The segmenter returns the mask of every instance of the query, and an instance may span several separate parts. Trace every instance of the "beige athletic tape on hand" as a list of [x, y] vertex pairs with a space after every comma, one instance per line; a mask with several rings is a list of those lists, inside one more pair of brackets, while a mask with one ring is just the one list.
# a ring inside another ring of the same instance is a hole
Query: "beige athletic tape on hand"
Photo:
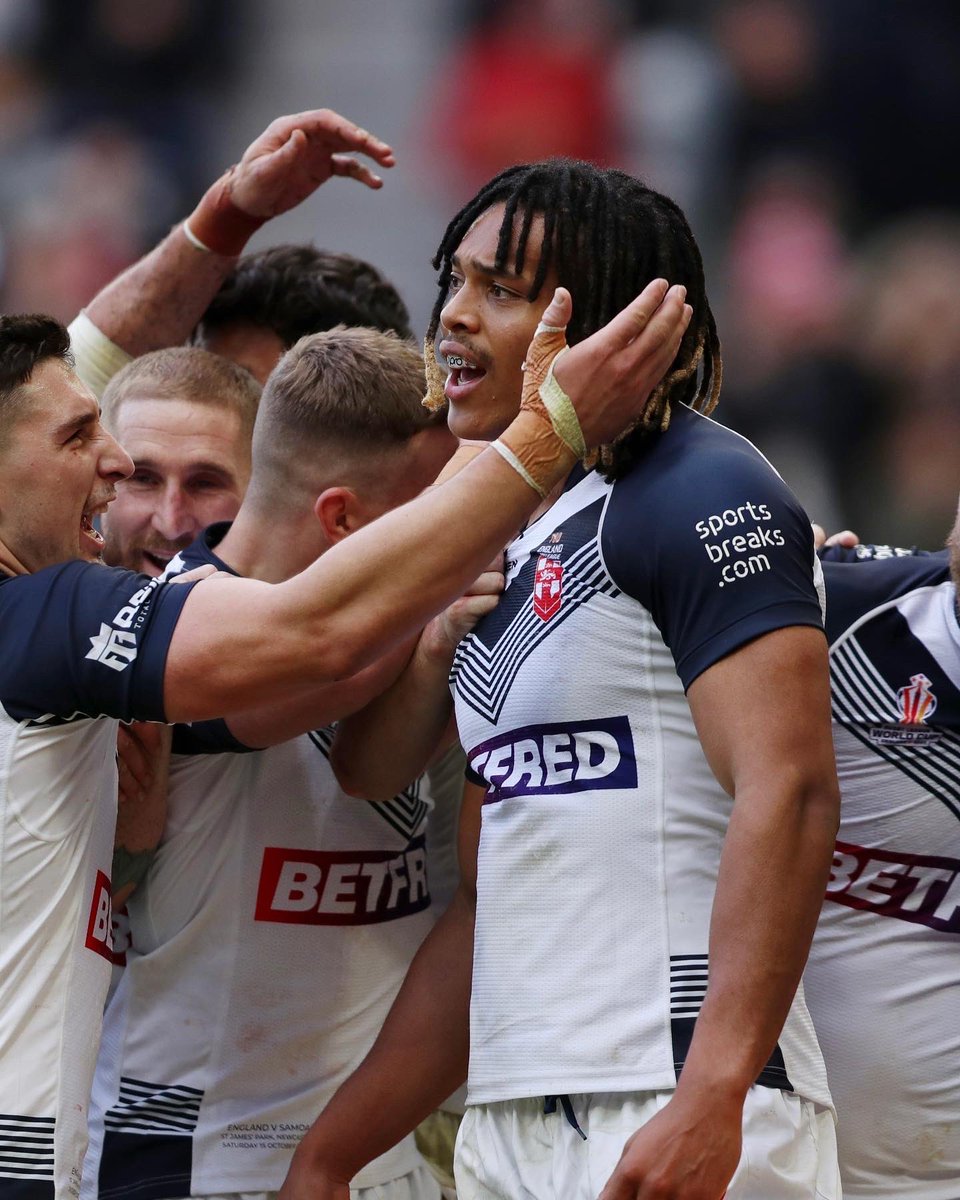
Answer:
[[544, 495], [587, 451], [582, 431], [572, 403], [555, 378], [554, 367], [557, 359], [567, 351], [565, 327], [549, 326], [541, 322], [538, 326], [525, 361], [520, 415], [493, 446], [540, 495]]

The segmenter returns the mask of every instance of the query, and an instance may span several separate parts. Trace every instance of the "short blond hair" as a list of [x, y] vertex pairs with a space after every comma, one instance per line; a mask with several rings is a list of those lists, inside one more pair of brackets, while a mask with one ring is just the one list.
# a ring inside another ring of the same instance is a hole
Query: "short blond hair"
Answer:
[[144, 354], [122, 368], [109, 382], [102, 396], [103, 421], [109, 429], [114, 429], [120, 408], [129, 398], [182, 400], [197, 404], [228, 409], [237, 413], [246, 437], [252, 436], [262, 388], [251, 373], [230, 360], [197, 347], [171, 347]]

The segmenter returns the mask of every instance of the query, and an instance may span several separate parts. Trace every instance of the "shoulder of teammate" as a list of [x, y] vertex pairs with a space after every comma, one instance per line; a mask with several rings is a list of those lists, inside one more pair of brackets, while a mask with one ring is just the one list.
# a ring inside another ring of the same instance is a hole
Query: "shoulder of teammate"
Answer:
[[74, 560], [32, 574], [8, 578], [0, 588], [0, 619], [3, 631], [3, 653], [0, 657], [0, 703], [16, 721], [47, 716], [69, 717], [75, 714], [163, 721], [163, 677], [168, 647], [179, 615], [193, 585], [166, 586], [162, 581], [121, 569]]
[[823, 563], [827, 600], [826, 635], [831, 644], [851, 625], [869, 612], [920, 588], [937, 586], [949, 580], [949, 553], [945, 550], [934, 553], [851, 557], [841, 561], [826, 559]]
[[189, 546], [175, 555], [168, 564], [161, 577], [165, 581], [202, 566], [213, 566], [220, 572], [235, 574], [216, 554], [216, 549], [231, 526], [231, 521], [222, 521], [206, 527]]
[[605, 562], [615, 583], [649, 610], [672, 654], [685, 688], [704, 670], [752, 639], [779, 628], [802, 624], [822, 628], [822, 613], [817, 590], [812, 530], [808, 517], [780, 476], [748, 440], [687, 408], [675, 410], [669, 430], [655, 439], [646, 455], [625, 478], [614, 485], [603, 523], [601, 541]]

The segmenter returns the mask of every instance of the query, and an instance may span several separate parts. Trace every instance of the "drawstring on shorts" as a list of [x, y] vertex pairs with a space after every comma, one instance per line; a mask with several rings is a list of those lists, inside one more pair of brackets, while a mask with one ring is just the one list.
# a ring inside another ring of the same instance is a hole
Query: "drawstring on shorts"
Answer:
[[568, 1123], [584, 1141], [588, 1139], [578, 1122], [569, 1096], [568, 1094], [544, 1096], [543, 1115], [550, 1115], [556, 1113], [558, 1100], [564, 1116]]

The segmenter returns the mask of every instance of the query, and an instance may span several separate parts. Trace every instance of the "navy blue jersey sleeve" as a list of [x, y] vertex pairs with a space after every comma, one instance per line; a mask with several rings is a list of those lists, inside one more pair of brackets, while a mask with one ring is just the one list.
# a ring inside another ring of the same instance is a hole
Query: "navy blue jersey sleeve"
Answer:
[[862, 616], [876, 608], [920, 587], [939, 585], [949, 579], [949, 556], [947, 551], [916, 556], [882, 557], [873, 560], [823, 561], [827, 601], [827, 636], [831, 644]]
[[104, 715], [125, 719], [164, 721], [163, 682], [167, 654], [173, 631], [193, 584], [171, 585], [136, 573], [73, 560], [32, 574], [7, 579], [0, 586], [0, 624], [4, 651], [0, 663], [0, 702], [14, 720]]
[[172, 741], [172, 753], [188, 756], [228, 753], [255, 753], [258, 749], [244, 745], [231, 732], [225, 720], [221, 719], [174, 725]]
[[747, 642], [779, 628], [800, 625], [822, 628], [822, 614], [815, 584], [812, 528], [807, 516], [783, 481], [749, 442], [709, 420], [682, 409], [645, 458], [614, 487], [603, 522], [601, 546], [608, 569], [616, 584], [648, 609], [671, 652], [685, 689], [705, 670]]

